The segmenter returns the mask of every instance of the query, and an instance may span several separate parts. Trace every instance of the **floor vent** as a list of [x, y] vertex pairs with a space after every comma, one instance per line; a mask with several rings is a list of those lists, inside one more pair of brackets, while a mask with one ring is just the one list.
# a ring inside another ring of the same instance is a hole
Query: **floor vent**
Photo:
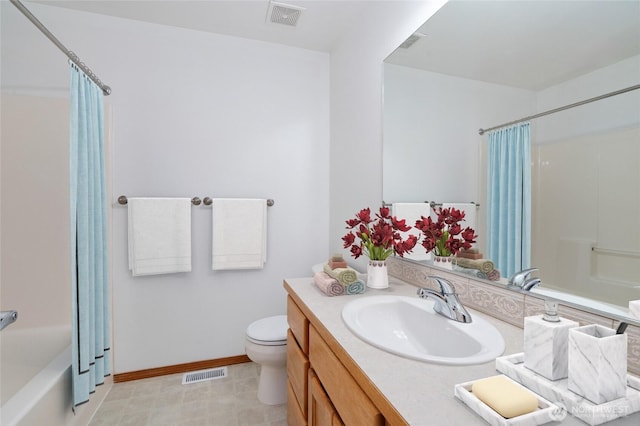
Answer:
[[224, 378], [228, 376], [227, 367], [219, 367], [210, 369], [192, 372], [184, 374], [183, 377], [182, 384], [189, 384], [217, 379]]

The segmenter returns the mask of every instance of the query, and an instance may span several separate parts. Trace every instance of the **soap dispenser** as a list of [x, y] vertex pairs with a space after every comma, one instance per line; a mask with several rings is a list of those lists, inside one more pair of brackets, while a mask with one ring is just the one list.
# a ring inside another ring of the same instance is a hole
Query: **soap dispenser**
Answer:
[[546, 300], [544, 314], [524, 318], [524, 366], [550, 380], [565, 379], [568, 375], [568, 341], [569, 329], [580, 326], [577, 322], [559, 317], [557, 313], [558, 301]]

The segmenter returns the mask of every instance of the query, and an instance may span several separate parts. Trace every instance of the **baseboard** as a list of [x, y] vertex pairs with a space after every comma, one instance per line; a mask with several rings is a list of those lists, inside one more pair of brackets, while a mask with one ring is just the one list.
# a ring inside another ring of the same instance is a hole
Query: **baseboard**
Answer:
[[230, 357], [188, 363], [129, 372], [124, 373], [114, 374], [113, 379], [115, 383], [123, 382], [142, 379], [199, 370], [249, 362], [252, 361], [245, 355], [238, 355]]

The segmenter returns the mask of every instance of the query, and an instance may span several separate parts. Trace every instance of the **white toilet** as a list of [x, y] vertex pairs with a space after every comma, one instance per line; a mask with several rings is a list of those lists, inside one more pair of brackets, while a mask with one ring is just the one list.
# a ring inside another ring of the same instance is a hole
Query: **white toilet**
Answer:
[[260, 319], [250, 324], [246, 329], [245, 348], [247, 356], [261, 367], [257, 396], [262, 403], [270, 405], [284, 404], [287, 399], [287, 379], [286, 362], [287, 352], [286, 345], [288, 325], [286, 314]]

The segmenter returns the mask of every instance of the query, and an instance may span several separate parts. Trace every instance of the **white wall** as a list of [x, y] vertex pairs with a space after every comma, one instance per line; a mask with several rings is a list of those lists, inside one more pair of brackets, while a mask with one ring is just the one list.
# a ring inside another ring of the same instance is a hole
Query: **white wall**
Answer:
[[[362, 208], [369, 207], [376, 209], [382, 202], [382, 118], [383, 60], [410, 35], [440, 8], [446, 1], [439, 0], [427, 2], [409, 1], [377, 2], [343, 39], [340, 45], [331, 54], [331, 121], [330, 246], [332, 252], [341, 252], [347, 256], [349, 252], [342, 248], [341, 238], [345, 233], [345, 221]], [[365, 258], [361, 258], [356, 263], [350, 258], [350, 263], [362, 270], [366, 268]]]
[[435, 200], [441, 202], [462, 202], [475, 201], [481, 204], [485, 201], [478, 198], [479, 174], [478, 158], [483, 139], [478, 133], [478, 129], [485, 128], [501, 123], [507, 117], [517, 118], [532, 113], [535, 103], [535, 94], [531, 91], [440, 74], [392, 64], [385, 64], [384, 137], [384, 183], [383, 192], [386, 202], [421, 202], [427, 200]]
[[[327, 233], [329, 222], [329, 55], [260, 42], [30, 4], [30, 9], [62, 42], [77, 53], [114, 91], [106, 100], [113, 113], [113, 194], [132, 196], [246, 197], [273, 198], [276, 206], [269, 208], [268, 260], [264, 270], [211, 272], [210, 209], [202, 206], [192, 208], [192, 236], [193, 272], [185, 274], [132, 278], [127, 270], [126, 232], [126, 206], [113, 205], [113, 297], [114, 369], [116, 373], [244, 354], [244, 329], [257, 318], [286, 312], [282, 278], [310, 275], [310, 266], [329, 256]], [[65, 57], [48, 43], [30, 43], [43, 35], [7, 33], [3, 24], [2, 86], [7, 89], [68, 87], [68, 72]], [[54, 56], [47, 72], [24, 71], [32, 59], [42, 55]], [[3, 10], [15, 15], [5, 19], [24, 19], [3, 2]], [[34, 26], [25, 31], [37, 32]]]

